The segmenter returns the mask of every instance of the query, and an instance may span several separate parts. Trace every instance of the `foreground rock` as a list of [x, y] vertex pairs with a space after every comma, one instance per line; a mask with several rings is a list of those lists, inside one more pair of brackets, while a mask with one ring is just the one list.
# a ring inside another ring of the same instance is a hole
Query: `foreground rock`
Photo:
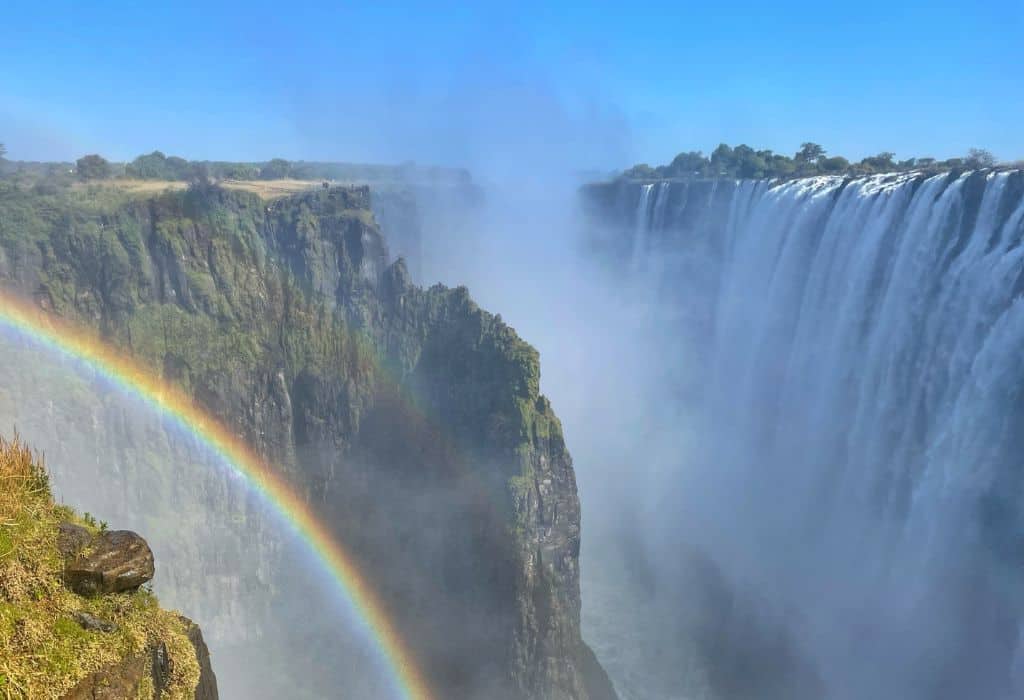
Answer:
[[65, 581], [70, 588], [80, 595], [88, 596], [122, 592], [135, 590], [152, 579], [155, 571], [153, 555], [146, 541], [136, 533], [129, 531], [102, 532], [94, 536], [84, 528], [68, 523], [62, 523], [57, 545], [65, 556]]
[[132, 532], [96, 532], [92, 518], [80, 518], [68, 507], [55, 503], [49, 487], [49, 478], [40, 458], [18, 440], [8, 441], [0, 437], [0, 539], [7, 548], [0, 555], [0, 697], [101, 700], [217, 700], [217, 690], [207, 650], [197, 627], [177, 613], [162, 607], [152, 591], [138, 587], [153, 576], [153, 555], [144, 539]]
[[[86, 528], [69, 522], [59, 524], [58, 549], [65, 558], [65, 582], [70, 588], [83, 597], [134, 591], [153, 578], [155, 568], [153, 556], [146, 540], [132, 531], [101, 532], [95, 535]], [[138, 654], [89, 675], [64, 696], [63, 700], [119, 700], [138, 697], [144, 693], [144, 678], [154, 697], [160, 698], [170, 683], [173, 667], [166, 643], [152, 644], [145, 653]], [[179, 616], [200, 668], [194, 696], [198, 700], [219, 700], [216, 678], [211, 665], [210, 655], [200, 628], [187, 617]], [[118, 626], [81, 610], [72, 616], [84, 630], [109, 633], [116, 631]]]

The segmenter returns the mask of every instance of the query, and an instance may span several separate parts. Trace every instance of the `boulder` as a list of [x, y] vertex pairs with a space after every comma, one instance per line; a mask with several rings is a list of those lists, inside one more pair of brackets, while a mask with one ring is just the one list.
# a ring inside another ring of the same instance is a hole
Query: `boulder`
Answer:
[[92, 542], [94, 535], [86, 528], [76, 524], [65, 521], [58, 524], [58, 530], [57, 547], [66, 560], [76, 556]]
[[88, 596], [135, 590], [154, 577], [154, 558], [149, 546], [142, 537], [132, 531], [110, 531], [95, 535], [87, 545], [65, 560], [65, 581], [72, 590], [81, 595]]

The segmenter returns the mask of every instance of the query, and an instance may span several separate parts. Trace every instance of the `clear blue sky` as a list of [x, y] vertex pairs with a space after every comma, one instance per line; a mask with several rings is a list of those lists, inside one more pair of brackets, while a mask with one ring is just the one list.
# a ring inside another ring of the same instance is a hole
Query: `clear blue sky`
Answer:
[[485, 166], [513, 156], [522, 167], [554, 157], [574, 168], [609, 168], [639, 161], [666, 162], [679, 150], [709, 150], [722, 141], [792, 152], [805, 139], [822, 143], [830, 152], [858, 157], [890, 149], [899, 155], [957, 156], [972, 146], [985, 146], [1003, 158], [1024, 158], [1024, 0], [807, 2], [784, 1], [559, 3], [423, 4], [304, 2], [247, 3], [51, 2], [12, 0], [1, 9], [0, 136], [14, 159], [69, 159], [94, 150], [119, 160], [156, 148], [190, 158], [261, 159], [272, 157], [390, 162], [404, 160]]

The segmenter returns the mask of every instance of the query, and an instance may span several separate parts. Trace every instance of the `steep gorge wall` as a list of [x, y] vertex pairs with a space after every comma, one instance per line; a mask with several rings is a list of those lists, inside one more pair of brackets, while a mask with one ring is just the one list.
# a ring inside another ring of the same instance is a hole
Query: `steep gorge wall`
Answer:
[[[572, 466], [556, 416], [539, 392], [539, 357], [499, 318], [477, 308], [464, 289], [416, 288], [402, 264], [387, 265], [387, 246], [371, 215], [367, 188], [330, 189], [267, 203], [245, 193], [200, 188], [141, 200], [113, 194], [40, 194], [0, 187], [0, 278], [5, 288], [31, 298], [43, 309], [94, 327], [104, 338], [184, 388], [240, 435], [302, 491], [363, 563], [441, 697], [581, 698], [610, 696], [612, 691], [579, 635], [579, 505]], [[156, 549], [161, 538], [180, 575], [178, 604], [202, 622], [213, 646], [221, 637], [243, 650], [268, 643], [266, 629], [246, 618], [255, 605], [270, 616], [288, 600], [281, 573], [302, 579], [280, 533], [235, 481], [214, 469], [185, 480], [150, 450], [154, 443], [200, 467], [207, 458], [158, 429], [139, 439], [129, 410], [110, 411], [111, 397], [85, 382], [78, 398], [96, 433], [124, 456], [113, 464], [90, 465], [86, 471], [116, 470], [123, 483], [145, 485], [105, 496], [122, 510], [174, 507], [182, 523], [146, 529]], [[309, 648], [307, 659], [265, 670], [297, 696], [332, 687], [332, 627], [321, 619], [300, 619], [295, 627], [274, 632], [276, 649]], [[38, 412], [53, 433], [81, 430], [83, 416], [63, 413], [57, 399]], [[209, 531], [203, 555], [191, 541], [213, 512], [229, 513], [230, 531]], [[89, 473], [60, 473], [51, 451], [56, 480], [89, 479]], [[222, 617], [209, 626], [196, 608]], [[22, 381], [52, 381], [26, 370]]]

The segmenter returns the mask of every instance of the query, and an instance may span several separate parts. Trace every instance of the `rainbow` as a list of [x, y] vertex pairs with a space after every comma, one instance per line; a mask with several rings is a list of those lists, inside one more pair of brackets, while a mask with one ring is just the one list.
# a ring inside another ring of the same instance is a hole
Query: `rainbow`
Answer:
[[412, 652], [406, 645], [368, 580], [359, 570], [353, 557], [314, 514], [307, 503], [283, 480], [240, 438], [229, 431], [215, 418], [197, 406], [184, 392], [163, 380], [141, 364], [126, 357], [85, 329], [74, 326], [7, 292], [0, 290], [0, 328], [17, 332], [47, 349], [81, 362], [124, 391], [152, 407], [211, 449], [293, 528], [370, 632], [373, 641], [386, 662], [398, 691], [408, 700], [431, 700], [433, 696]]

